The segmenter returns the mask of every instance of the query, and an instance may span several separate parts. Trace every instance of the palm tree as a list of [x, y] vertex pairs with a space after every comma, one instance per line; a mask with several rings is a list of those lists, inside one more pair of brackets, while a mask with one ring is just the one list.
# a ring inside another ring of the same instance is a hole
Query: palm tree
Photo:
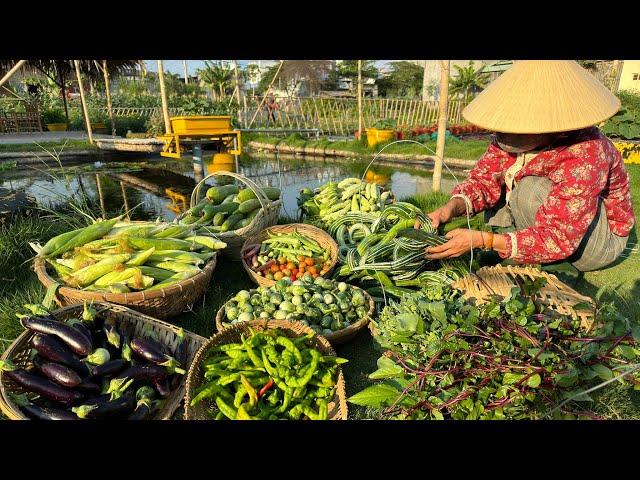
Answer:
[[212, 96], [215, 98], [224, 99], [226, 90], [232, 85], [233, 72], [229, 65], [222, 62], [213, 62], [205, 61], [205, 69], [199, 69], [197, 73], [202, 81], [211, 89]]
[[474, 62], [470, 61], [469, 66], [463, 67], [454, 64], [454, 67], [457, 71], [457, 77], [453, 78], [450, 78], [450, 83], [449, 90], [451, 94], [461, 96], [462, 96], [466, 103], [471, 99], [472, 96], [485, 88], [489, 82], [490, 75], [486, 72], [483, 72], [483, 66], [476, 70], [474, 67]]

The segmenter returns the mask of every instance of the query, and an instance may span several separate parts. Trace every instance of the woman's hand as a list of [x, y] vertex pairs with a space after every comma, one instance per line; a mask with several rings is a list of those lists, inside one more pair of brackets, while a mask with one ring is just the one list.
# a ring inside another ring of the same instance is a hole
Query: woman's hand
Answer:
[[[438, 228], [439, 225], [447, 223], [453, 218], [458, 216], [465, 212], [466, 206], [463, 199], [457, 197], [451, 199], [443, 206], [426, 215], [431, 219], [433, 228]], [[420, 228], [421, 224], [417, 219], [413, 227], [416, 229]]]
[[442, 245], [427, 248], [425, 258], [431, 260], [435, 260], [458, 257], [470, 251], [471, 249], [484, 246], [483, 233], [477, 230], [461, 229], [453, 229], [444, 236], [450, 240]]

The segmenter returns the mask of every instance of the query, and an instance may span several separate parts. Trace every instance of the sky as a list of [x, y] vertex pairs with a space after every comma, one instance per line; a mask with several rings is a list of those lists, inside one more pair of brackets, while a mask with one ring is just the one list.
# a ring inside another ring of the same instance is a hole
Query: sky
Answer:
[[[184, 76], [183, 61], [181, 60], [163, 60], [163, 66], [165, 71], [177, 74], [181, 76]], [[187, 67], [190, 75], [195, 75], [197, 69], [200, 69], [204, 67], [204, 60], [187, 60]], [[148, 70], [153, 72], [157, 71], [157, 60], [145, 60]], [[248, 63], [257, 62], [257, 60], [238, 60], [238, 64], [242, 68]], [[261, 60], [263, 66], [268, 66], [277, 62], [277, 60]], [[378, 68], [379, 68], [388, 63], [388, 60], [380, 60], [376, 62]]]

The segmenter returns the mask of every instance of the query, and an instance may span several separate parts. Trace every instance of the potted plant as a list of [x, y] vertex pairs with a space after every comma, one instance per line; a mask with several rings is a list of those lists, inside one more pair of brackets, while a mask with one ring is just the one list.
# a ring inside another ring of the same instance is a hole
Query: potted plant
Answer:
[[59, 109], [52, 109], [44, 110], [41, 114], [41, 119], [42, 123], [46, 126], [49, 131], [67, 131], [68, 127], [65, 115], [63, 111]]
[[368, 147], [374, 147], [380, 143], [394, 138], [397, 123], [395, 119], [380, 119], [373, 124], [370, 128], [366, 128], [365, 130], [367, 137]]

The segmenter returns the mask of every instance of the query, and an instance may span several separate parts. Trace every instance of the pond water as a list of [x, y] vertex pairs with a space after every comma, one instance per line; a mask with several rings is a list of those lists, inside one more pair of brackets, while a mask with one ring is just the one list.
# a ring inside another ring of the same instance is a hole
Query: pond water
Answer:
[[[197, 182], [209, 173], [222, 170], [235, 171], [250, 178], [259, 185], [281, 187], [283, 194], [283, 214], [293, 217], [297, 216], [297, 195], [302, 187], [315, 188], [327, 182], [354, 176], [362, 177], [368, 163], [354, 159], [342, 159], [260, 154], [253, 153], [239, 156], [237, 165], [231, 156], [204, 155], [203, 173], [195, 171], [191, 160], [178, 160], [147, 156], [122, 159], [70, 165], [65, 164], [64, 168], [47, 168], [41, 165], [0, 171], [0, 187], [24, 192], [42, 206], [54, 206], [71, 196], [85, 195], [107, 212], [124, 211], [135, 207], [131, 215], [131, 219], [149, 219], [160, 217], [169, 220], [188, 209], [191, 193]], [[428, 168], [420, 166], [400, 167], [377, 163], [368, 172], [366, 179], [390, 186], [398, 198], [431, 191], [432, 178]], [[442, 189], [448, 193], [457, 182], [448, 174], [443, 174]], [[215, 185], [220, 177], [207, 180], [207, 184]], [[228, 176], [219, 180], [225, 183], [232, 181]], [[463, 179], [464, 173], [456, 173], [457, 179]]]

